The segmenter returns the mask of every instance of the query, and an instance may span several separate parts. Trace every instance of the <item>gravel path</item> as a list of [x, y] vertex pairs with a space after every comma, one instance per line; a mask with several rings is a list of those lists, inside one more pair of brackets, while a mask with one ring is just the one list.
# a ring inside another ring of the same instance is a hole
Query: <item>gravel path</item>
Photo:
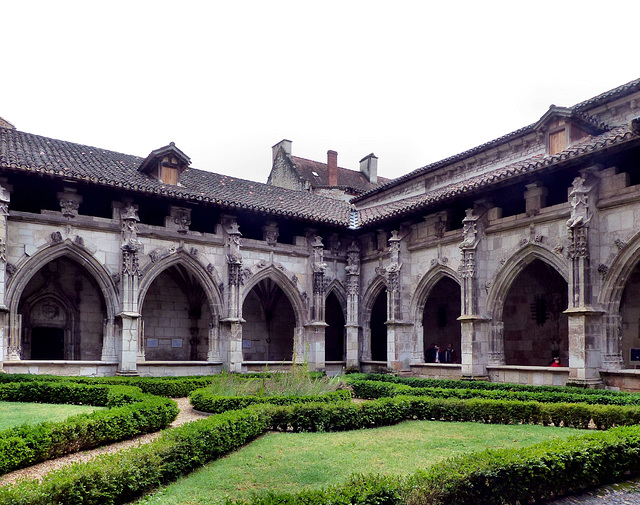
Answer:
[[584, 494], [562, 498], [554, 501], [546, 502], [546, 505], [640, 505], [640, 478], [626, 482], [602, 487]]
[[[49, 472], [58, 469], [76, 462], [85, 462], [90, 460], [99, 455], [116, 452], [130, 447], [148, 443], [157, 438], [161, 432], [157, 432], [140, 436], [132, 439], [91, 450], [76, 453], [52, 460], [46, 461], [42, 463], [6, 474], [0, 477], [0, 486], [13, 482], [23, 477], [40, 479]], [[178, 405], [180, 411], [176, 419], [170, 426], [175, 427], [188, 422], [203, 418], [209, 415], [195, 411], [189, 402], [189, 398], [174, 398]]]

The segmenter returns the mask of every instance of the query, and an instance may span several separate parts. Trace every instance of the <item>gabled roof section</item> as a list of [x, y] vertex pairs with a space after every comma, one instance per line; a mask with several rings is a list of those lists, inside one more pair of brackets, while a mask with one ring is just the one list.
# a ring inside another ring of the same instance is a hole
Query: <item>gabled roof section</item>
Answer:
[[16, 129], [15, 128], [15, 126], [8, 121], [0, 117], [0, 128]]
[[175, 164], [170, 161], [164, 162], [170, 165], [176, 165], [171, 168], [176, 168], [181, 172], [190, 165], [190, 159], [186, 154], [176, 147], [173, 141], [169, 145], [162, 147], [151, 152], [141, 164], [138, 170], [143, 173], [149, 173], [156, 169], [159, 163], [161, 163], [166, 159], [171, 159], [175, 160]]
[[368, 181], [364, 174], [358, 171], [337, 167], [338, 175], [338, 182], [337, 186], [330, 186], [328, 180], [328, 171], [327, 164], [295, 156], [290, 156], [291, 161], [299, 176], [310, 183], [313, 188], [329, 188], [334, 187], [344, 189], [349, 189], [356, 193], [362, 193], [373, 189], [391, 180], [383, 177], [378, 177], [378, 183], [374, 184]]
[[610, 129], [606, 124], [583, 112], [580, 112], [572, 108], [563, 107], [559, 107], [552, 104], [547, 112], [533, 125], [533, 129], [537, 131], [545, 129], [552, 121], [560, 118], [567, 119], [592, 135], [598, 135]]
[[615, 128], [598, 136], [585, 138], [554, 155], [539, 155], [507, 165], [473, 177], [441, 187], [432, 191], [401, 200], [370, 207], [359, 210], [359, 223], [361, 227], [371, 226], [389, 219], [394, 219], [418, 211], [423, 211], [432, 206], [448, 200], [482, 191], [491, 186], [499, 184], [511, 178], [528, 174], [538, 170], [557, 165], [625, 143], [633, 141], [640, 144], [640, 118], [626, 125]]
[[350, 222], [350, 207], [348, 203], [305, 192], [296, 191], [191, 168], [185, 169], [180, 180], [180, 186], [165, 184], [139, 171], [144, 158], [13, 130], [0, 127], [0, 171], [10, 171], [46, 174], [55, 178], [76, 180], [90, 184], [146, 194], [152, 194], [193, 203], [205, 203], [226, 209], [238, 209], [295, 219], [301, 219], [324, 224], [347, 227]]
[[[547, 111], [541, 120], [468, 150], [436, 162], [421, 167], [351, 199], [352, 204], [360, 201], [374, 193], [380, 192], [400, 184], [419, 175], [433, 171], [474, 155], [535, 131], [536, 127], [549, 111]], [[640, 91], [640, 79], [636, 79], [579, 103], [569, 108], [574, 113], [583, 113], [600, 105], [619, 99], [636, 92]], [[605, 124], [599, 126], [604, 128], [600, 133], [608, 129]], [[586, 122], [590, 119], [583, 118]]]

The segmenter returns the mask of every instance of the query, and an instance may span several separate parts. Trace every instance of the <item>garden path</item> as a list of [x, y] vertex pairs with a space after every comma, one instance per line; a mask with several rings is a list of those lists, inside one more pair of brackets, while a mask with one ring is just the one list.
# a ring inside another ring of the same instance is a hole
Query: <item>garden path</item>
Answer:
[[[116, 452], [134, 446], [149, 443], [158, 437], [161, 432], [156, 432], [136, 437], [132, 439], [86, 451], [76, 453], [52, 460], [46, 461], [33, 466], [11, 472], [0, 477], [0, 486], [13, 482], [21, 478], [35, 478], [40, 479], [49, 472], [69, 465], [78, 462], [85, 462], [90, 460], [101, 454], [106, 454]], [[207, 417], [209, 415], [194, 410], [189, 401], [189, 398], [174, 398], [178, 405], [180, 411], [177, 417], [170, 426], [175, 427], [188, 422]]]

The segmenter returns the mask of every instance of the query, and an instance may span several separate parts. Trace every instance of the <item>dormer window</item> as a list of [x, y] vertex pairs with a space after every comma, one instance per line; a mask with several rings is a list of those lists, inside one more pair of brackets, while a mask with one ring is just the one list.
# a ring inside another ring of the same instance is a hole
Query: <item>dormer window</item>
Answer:
[[179, 185], [180, 177], [181, 173], [190, 165], [190, 159], [180, 150], [179, 150], [172, 141], [169, 145], [153, 151], [149, 155], [140, 166], [138, 170], [167, 185]]
[[551, 105], [549, 109], [534, 126], [534, 129], [541, 133], [544, 133], [547, 154], [552, 155], [558, 154], [580, 140], [591, 135], [598, 135], [608, 130], [608, 127], [603, 123], [592, 117], [569, 108], [559, 107]]

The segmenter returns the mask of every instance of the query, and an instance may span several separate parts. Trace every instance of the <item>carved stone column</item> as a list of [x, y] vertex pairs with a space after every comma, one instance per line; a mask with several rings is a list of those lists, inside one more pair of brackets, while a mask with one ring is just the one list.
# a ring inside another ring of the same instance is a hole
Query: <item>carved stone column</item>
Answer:
[[226, 301], [227, 317], [221, 320], [222, 339], [220, 352], [224, 367], [230, 372], [240, 372], [243, 359], [242, 350], [242, 322], [242, 289], [243, 281], [242, 272], [241, 233], [235, 218], [227, 217], [223, 225], [227, 237], [226, 246], [227, 272], [227, 297]]
[[346, 334], [346, 368], [359, 367], [358, 347], [360, 330], [359, 321], [360, 274], [360, 247], [354, 240], [347, 250], [347, 266], [345, 267], [347, 276], [347, 313]]
[[121, 253], [122, 257], [121, 274], [122, 309], [120, 315], [122, 322], [122, 333], [118, 350], [118, 357], [119, 365], [118, 374], [125, 375], [136, 375], [140, 330], [140, 313], [138, 305], [139, 285], [138, 287], [139, 275], [138, 254], [142, 249], [142, 245], [138, 238], [138, 227], [139, 219], [136, 206], [130, 204], [125, 208], [121, 210]]
[[487, 373], [486, 365], [489, 360], [490, 352], [496, 352], [495, 348], [490, 350], [490, 330], [487, 318], [480, 316], [478, 309], [478, 257], [480, 238], [478, 227], [479, 221], [479, 215], [475, 213], [473, 209], [467, 209], [465, 218], [463, 220], [463, 240], [459, 246], [462, 254], [461, 263], [459, 270], [462, 281], [461, 292], [461, 315], [459, 319], [461, 326], [461, 352], [462, 376], [476, 378], [485, 378]]
[[587, 169], [581, 176], [574, 179], [569, 197], [571, 208], [571, 216], [567, 221], [568, 237], [569, 241], [567, 253], [570, 262], [569, 279], [569, 307], [566, 313], [568, 317], [569, 345], [569, 382], [590, 386], [603, 383], [598, 373], [602, 360], [602, 350], [604, 345], [604, 328], [603, 311], [593, 306], [593, 295], [592, 274], [590, 262], [591, 256], [589, 235], [592, 219], [595, 214], [597, 193], [595, 179]]
[[21, 348], [20, 331], [16, 334], [10, 330], [9, 312], [5, 298], [7, 274], [7, 223], [9, 214], [10, 188], [3, 180], [0, 186], [0, 368], [2, 370], [6, 352], [6, 359], [13, 360], [20, 359]]
[[325, 321], [325, 273], [327, 265], [324, 261], [324, 246], [322, 242], [322, 237], [316, 235], [309, 240], [312, 251], [312, 257], [311, 266], [313, 275], [312, 279], [313, 285], [313, 294], [311, 302], [311, 320], [306, 326], [306, 338], [303, 345], [304, 349], [295, 349], [294, 352], [307, 358], [310, 368], [316, 370], [324, 370], [325, 366], [325, 330], [327, 325]]

